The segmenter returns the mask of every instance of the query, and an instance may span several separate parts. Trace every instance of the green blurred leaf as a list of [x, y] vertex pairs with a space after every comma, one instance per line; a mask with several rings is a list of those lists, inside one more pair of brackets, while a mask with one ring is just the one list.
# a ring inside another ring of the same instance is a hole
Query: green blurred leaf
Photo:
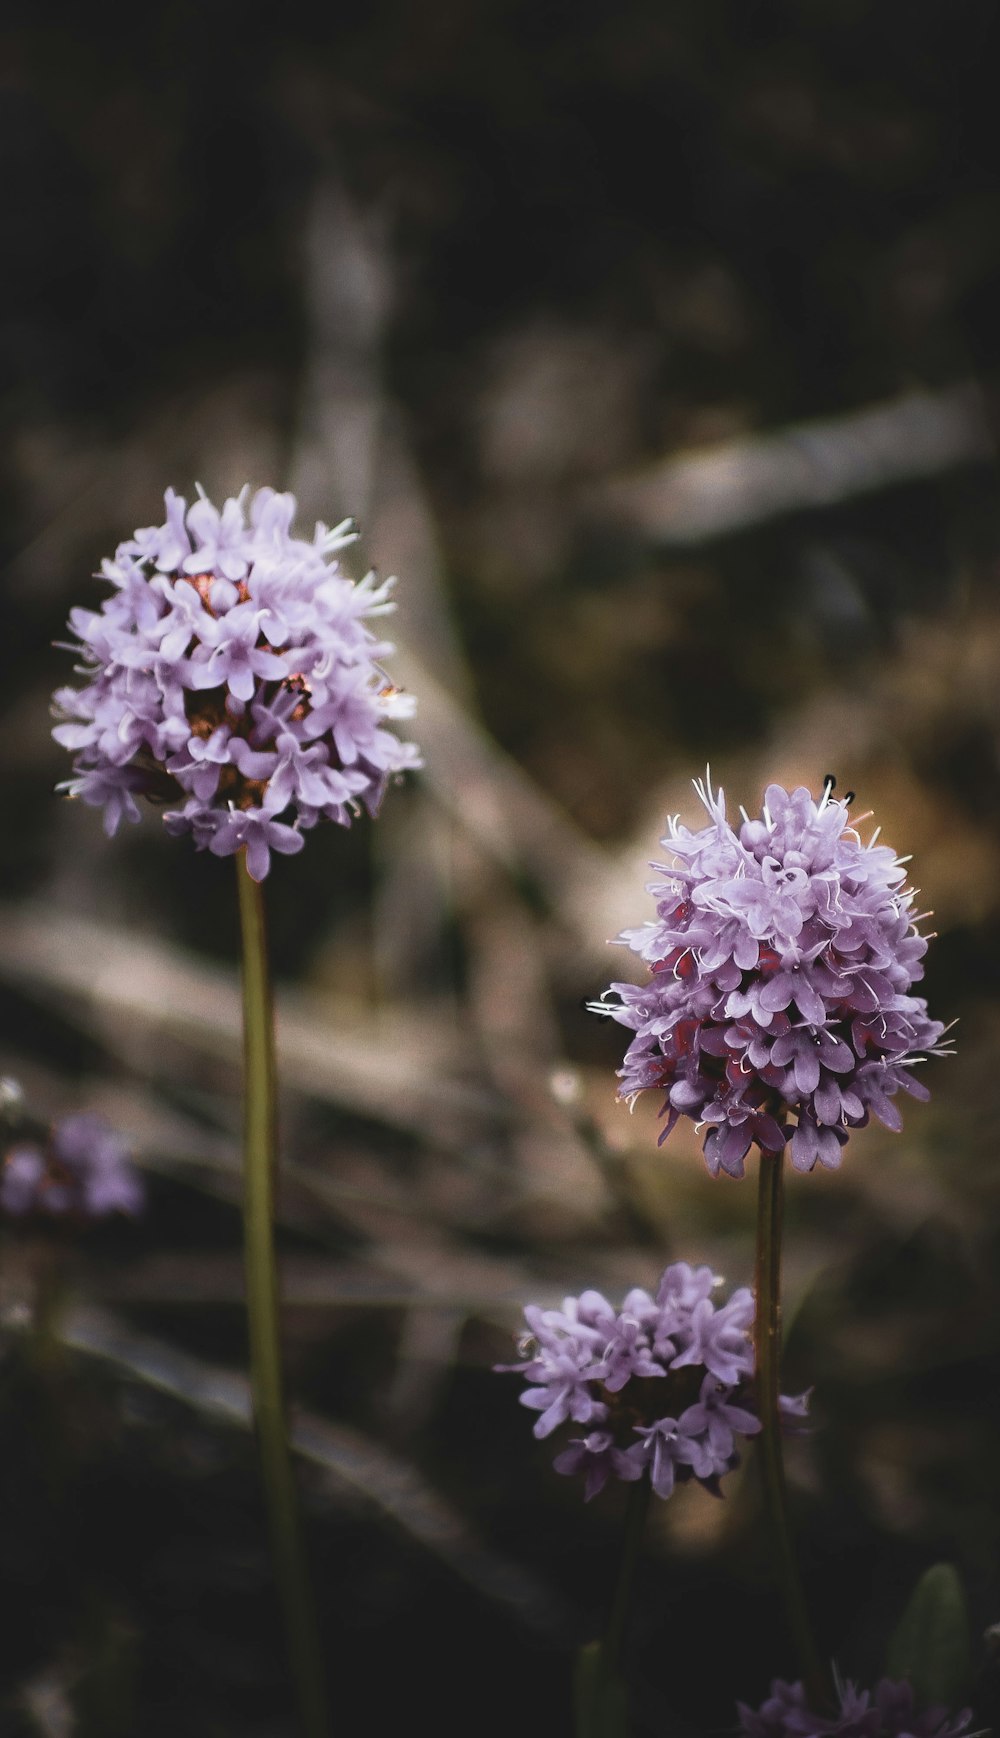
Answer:
[[952, 1564], [940, 1563], [929, 1568], [919, 1580], [889, 1646], [887, 1669], [892, 1678], [907, 1678], [913, 1686], [917, 1706], [924, 1707], [939, 1703], [954, 1708], [963, 1696], [970, 1669], [970, 1644], [967, 1605], [959, 1574]]
[[574, 1675], [575, 1738], [628, 1738], [627, 1687], [607, 1661], [602, 1642], [595, 1641], [582, 1646], [578, 1652]]

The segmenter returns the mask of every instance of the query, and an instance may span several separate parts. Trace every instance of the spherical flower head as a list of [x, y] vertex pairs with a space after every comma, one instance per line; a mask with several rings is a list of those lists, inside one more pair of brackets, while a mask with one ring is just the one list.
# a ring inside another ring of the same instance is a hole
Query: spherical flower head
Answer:
[[[564, 1299], [558, 1310], [529, 1305], [524, 1312], [529, 1332], [520, 1344], [521, 1362], [496, 1368], [521, 1374], [528, 1384], [520, 1403], [539, 1414], [533, 1434], [542, 1440], [561, 1427], [575, 1424], [584, 1427], [554, 1459], [555, 1470], [566, 1475], [583, 1474], [585, 1500], [595, 1496], [612, 1477], [631, 1483], [647, 1477], [656, 1495], [667, 1499], [677, 1484], [693, 1478], [718, 1495], [720, 1477], [738, 1463], [737, 1440], [756, 1434], [761, 1426], [751, 1398], [753, 1295], [739, 1288], [723, 1305], [714, 1304], [711, 1293], [724, 1282], [709, 1269], [678, 1262], [665, 1269], [654, 1296], [639, 1287], [628, 1293], [619, 1311], [596, 1290]], [[805, 1409], [805, 1396], [792, 1401], [783, 1396], [783, 1409], [800, 1418]]]
[[961, 1738], [971, 1724], [971, 1710], [965, 1709], [954, 1715], [941, 1706], [917, 1713], [912, 1686], [908, 1681], [881, 1680], [872, 1691], [863, 1690], [851, 1681], [837, 1681], [838, 1711], [824, 1716], [810, 1711], [803, 1684], [774, 1679], [769, 1694], [758, 1710], [738, 1702], [739, 1729], [744, 1738]]
[[73, 1114], [55, 1125], [44, 1142], [18, 1141], [4, 1153], [0, 1170], [0, 1211], [16, 1219], [43, 1218], [80, 1222], [102, 1219], [117, 1213], [134, 1216], [142, 1211], [145, 1195], [143, 1184], [132, 1163], [126, 1141], [102, 1119], [88, 1114]]
[[806, 788], [767, 787], [760, 817], [729, 824], [723, 791], [713, 793], [709, 778], [694, 785], [710, 819], [695, 833], [672, 817], [664, 844], [677, 859], [649, 889], [657, 900], [657, 919], [617, 938], [646, 961], [652, 974], [644, 986], [618, 982], [595, 1006], [634, 1032], [620, 1075], [619, 1096], [631, 1102], [648, 1087], [664, 1091], [665, 1139], [683, 1115], [705, 1129], [704, 1152], [709, 1173], [742, 1177], [750, 1146], [775, 1154], [789, 1143], [793, 1166], [802, 1171], [838, 1166], [849, 1131], [876, 1117], [893, 1131], [902, 1126], [894, 1098], [901, 1089], [925, 1100], [929, 1094], [912, 1069], [930, 1054], [945, 1054], [944, 1026], [929, 1017], [924, 999], [910, 992], [922, 975], [926, 941], [919, 933], [903, 864], [875, 835], [864, 844], [845, 801], [835, 800], [830, 777], [818, 802]]
[[248, 871], [257, 881], [267, 876], [272, 851], [291, 855], [302, 849], [304, 832], [324, 818], [348, 826], [363, 806], [376, 815], [389, 780], [421, 763], [414, 745], [401, 742], [387, 725], [413, 713], [413, 702], [390, 683], [380, 661], [393, 650], [366, 623], [392, 610], [391, 580], [353, 582], [339, 571], [336, 553], [357, 536], [349, 520], [332, 530], [319, 523], [311, 541], [292, 535], [295, 497], [266, 488], [227, 500], [220, 512], [202, 493], [192, 506], [168, 489], [165, 525], [138, 530], [101, 570], [113, 590], [97, 612], [75, 608], [70, 617], [83, 685], [57, 691], [55, 738], [74, 753], [73, 777], [60, 788], [103, 810], [106, 833], [140, 817], [140, 797], [162, 804], [167, 831], [190, 834], [196, 847], [224, 857], [245, 849]]

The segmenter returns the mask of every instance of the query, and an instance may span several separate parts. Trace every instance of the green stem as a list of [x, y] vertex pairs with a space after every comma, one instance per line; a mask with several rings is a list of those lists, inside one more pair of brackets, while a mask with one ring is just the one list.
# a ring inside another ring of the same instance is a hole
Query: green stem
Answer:
[[780, 1341], [780, 1293], [784, 1154], [760, 1151], [756, 1265], [755, 1355], [760, 1419], [759, 1456], [763, 1482], [765, 1514], [771, 1537], [775, 1566], [810, 1706], [821, 1713], [831, 1702], [831, 1686], [812, 1633], [793, 1544], [788, 1510], [779, 1415]]
[[276, 1163], [276, 1077], [273, 1018], [262, 890], [249, 875], [243, 850], [236, 858], [241, 933], [244, 1049], [245, 1165], [244, 1238], [252, 1397], [275, 1576], [284, 1619], [291, 1670], [297, 1694], [302, 1728], [307, 1738], [328, 1738], [329, 1730], [325, 1676], [308, 1577], [288, 1441], [279, 1324], [279, 1294], [273, 1230]]
[[631, 1600], [633, 1582], [649, 1500], [650, 1486], [645, 1478], [629, 1487], [622, 1555], [607, 1630], [602, 1640], [586, 1644], [578, 1653], [574, 1675], [575, 1738], [627, 1738], [629, 1726], [627, 1689], [621, 1671], [624, 1638]]
[[36, 1438], [50, 1505], [56, 1510], [67, 1494], [70, 1468], [67, 1438], [67, 1409], [71, 1399], [66, 1384], [65, 1349], [59, 1335], [60, 1321], [67, 1296], [67, 1250], [63, 1226], [56, 1224], [49, 1235], [40, 1234], [28, 1245], [28, 1265], [34, 1281], [34, 1305], [31, 1331], [25, 1351], [34, 1382], [38, 1416]]
[[616, 1674], [620, 1672], [625, 1631], [629, 1610], [635, 1573], [650, 1499], [651, 1489], [648, 1479], [644, 1477], [629, 1487], [621, 1561], [608, 1626], [602, 1645], [603, 1656], [609, 1669]]

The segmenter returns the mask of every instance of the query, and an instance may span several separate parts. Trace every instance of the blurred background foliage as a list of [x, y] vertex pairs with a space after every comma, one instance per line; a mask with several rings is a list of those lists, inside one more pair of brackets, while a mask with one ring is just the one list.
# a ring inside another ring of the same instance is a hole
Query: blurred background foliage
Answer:
[[[344, 1728], [383, 1730], [418, 1708], [439, 1733], [568, 1732], [571, 1648], [601, 1625], [622, 1515], [613, 1492], [586, 1511], [491, 1364], [508, 1356], [523, 1301], [653, 1281], [667, 1257], [710, 1260], [740, 1284], [750, 1275], [753, 1184], [709, 1183], [689, 1129], [657, 1152], [655, 1106], [629, 1114], [613, 1100], [621, 1036], [581, 1006], [627, 965], [604, 941], [650, 913], [642, 887], [667, 811], [696, 816], [689, 780], [708, 760], [736, 803], [834, 770], [905, 853], [937, 921], [926, 987], [935, 1014], [960, 1020], [957, 1059], [928, 1066], [932, 1105], [907, 1107], [905, 1134], [855, 1136], [840, 1173], [790, 1184], [788, 1387], [815, 1385], [816, 1434], [789, 1450], [804, 1569], [824, 1640], [848, 1674], [873, 1675], [914, 1579], [935, 1558], [958, 1562], [972, 1603], [981, 1723], [998, 1698], [983, 1631], [1000, 1617], [1000, 1301], [996, 1132], [1000, 1107], [1000, 618], [995, 427], [1000, 283], [995, 10], [986, 0], [724, 0], [546, 4], [195, 7], [26, 13], [4, 25], [3, 552], [1, 1059], [42, 1119], [86, 1105], [127, 1129], [150, 1179], [150, 1212], [67, 1253], [57, 1327], [32, 1325], [45, 1250], [8, 1234], [0, 1263], [0, 1549], [3, 1733], [275, 1738], [290, 1732], [245, 1407], [238, 1206], [238, 1037], [231, 869], [146, 825], [109, 844], [95, 814], [52, 796], [68, 766], [47, 735], [67, 610], [100, 595], [89, 577], [123, 534], [156, 520], [164, 485], [221, 497], [247, 480], [295, 488], [305, 517], [361, 517], [364, 558], [400, 576], [396, 674], [418, 693], [427, 773], [390, 797], [376, 827], [320, 831], [268, 883], [281, 1012], [286, 1180], [282, 1209], [288, 1331], [315, 1564]], [[686, 1489], [656, 1515], [632, 1640], [641, 1733], [718, 1731], [794, 1664], [771, 1587], [750, 1467], [719, 1504]]]

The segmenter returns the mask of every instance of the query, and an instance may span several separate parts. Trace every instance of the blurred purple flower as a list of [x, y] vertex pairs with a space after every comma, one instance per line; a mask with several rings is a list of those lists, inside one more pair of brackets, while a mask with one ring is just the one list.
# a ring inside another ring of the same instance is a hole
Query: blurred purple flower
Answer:
[[119, 1212], [133, 1217], [143, 1209], [145, 1195], [143, 1183], [132, 1164], [127, 1144], [109, 1125], [95, 1115], [73, 1114], [55, 1125], [47, 1143], [19, 1142], [5, 1153], [0, 1171], [0, 1210], [18, 1218], [36, 1215], [83, 1219], [100, 1219]]
[[818, 803], [805, 788], [767, 787], [761, 817], [735, 828], [727, 821], [724, 795], [696, 782], [710, 824], [693, 833], [672, 817], [664, 843], [678, 861], [674, 868], [656, 864], [669, 878], [650, 887], [657, 900], [658, 919], [617, 938], [648, 962], [652, 974], [647, 984], [614, 983], [617, 1001], [592, 1004], [634, 1032], [620, 1075], [619, 1096], [631, 1101], [649, 1087], [665, 1091], [663, 1142], [682, 1115], [707, 1128], [703, 1150], [710, 1173], [742, 1177], [750, 1146], [778, 1153], [790, 1142], [792, 1164], [801, 1171], [838, 1166], [850, 1129], [865, 1125], [872, 1113], [893, 1130], [902, 1126], [893, 1098], [900, 1089], [924, 1100], [930, 1095], [911, 1070], [929, 1054], [945, 1054], [944, 1027], [929, 1017], [925, 1001], [909, 993], [921, 975], [926, 943], [917, 930], [903, 864], [874, 836], [865, 846], [828, 780]]
[[190, 833], [196, 848], [227, 856], [246, 848], [248, 870], [257, 881], [268, 875], [271, 852], [301, 850], [303, 833], [324, 818], [348, 827], [362, 805], [375, 815], [389, 779], [421, 763], [415, 746], [400, 741], [385, 725], [412, 715], [414, 703], [389, 683], [379, 661], [392, 650], [365, 623], [393, 609], [390, 580], [378, 585], [371, 574], [356, 584], [340, 573], [335, 555], [357, 535], [348, 520], [332, 530], [319, 524], [311, 542], [291, 535], [295, 498], [262, 488], [249, 501], [246, 489], [219, 510], [202, 495], [191, 505], [168, 489], [165, 525], [137, 531], [101, 570], [113, 590], [98, 612], [74, 608], [69, 621], [82, 655], [83, 687], [65, 686], [55, 694], [56, 738], [75, 755], [72, 778], [60, 787], [103, 811], [106, 832], [140, 818], [139, 795], [170, 803], [163, 819], [170, 833]]
[[[0, 1209], [15, 1216], [26, 1215], [37, 1209], [45, 1199], [43, 1191], [47, 1175], [45, 1156], [41, 1149], [29, 1143], [19, 1143], [5, 1152], [0, 1179]], [[46, 1211], [64, 1211], [68, 1201], [66, 1189], [55, 1188], [52, 1204], [45, 1202]]]
[[915, 1712], [913, 1688], [907, 1681], [881, 1680], [872, 1692], [861, 1690], [852, 1682], [837, 1683], [839, 1706], [837, 1713], [827, 1716], [813, 1713], [808, 1707], [804, 1685], [774, 1679], [769, 1694], [758, 1710], [738, 1702], [739, 1729], [744, 1738], [961, 1738], [971, 1724], [971, 1710], [965, 1709], [954, 1715], [942, 1707], [933, 1707], [921, 1713]]
[[[639, 1288], [631, 1290], [618, 1311], [596, 1290], [565, 1298], [559, 1308], [525, 1307], [528, 1330], [520, 1362], [496, 1368], [521, 1374], [528, 1384], [520, 1403], [539, 1414], [533, 1433], [542, 1440], [570, 1420], [593, 1428], [555, 1456], [555, 1469], [564, 1474], [585, 1474], [585, 1499], [596, 1495], [612, 1477], [632, 1482], [648, 1474], [654, 1493], [668, 1498], [677, 1482], [695, 1478], [716, 1493], [719, 1477], [738, 1463], [737, 1439], [755, 1435], [760, 1427], [748, 1390], [753, 1374], [753, 1295], [743, 1287], [717, 1308], [708, 1294], [722, 1281], [708, 1268], [677, 1262], [665, 1269], [654, 1297]], [[782, 1399], [783, 1410], [799, 1420], [806, 1411], [807, 1396]]]

